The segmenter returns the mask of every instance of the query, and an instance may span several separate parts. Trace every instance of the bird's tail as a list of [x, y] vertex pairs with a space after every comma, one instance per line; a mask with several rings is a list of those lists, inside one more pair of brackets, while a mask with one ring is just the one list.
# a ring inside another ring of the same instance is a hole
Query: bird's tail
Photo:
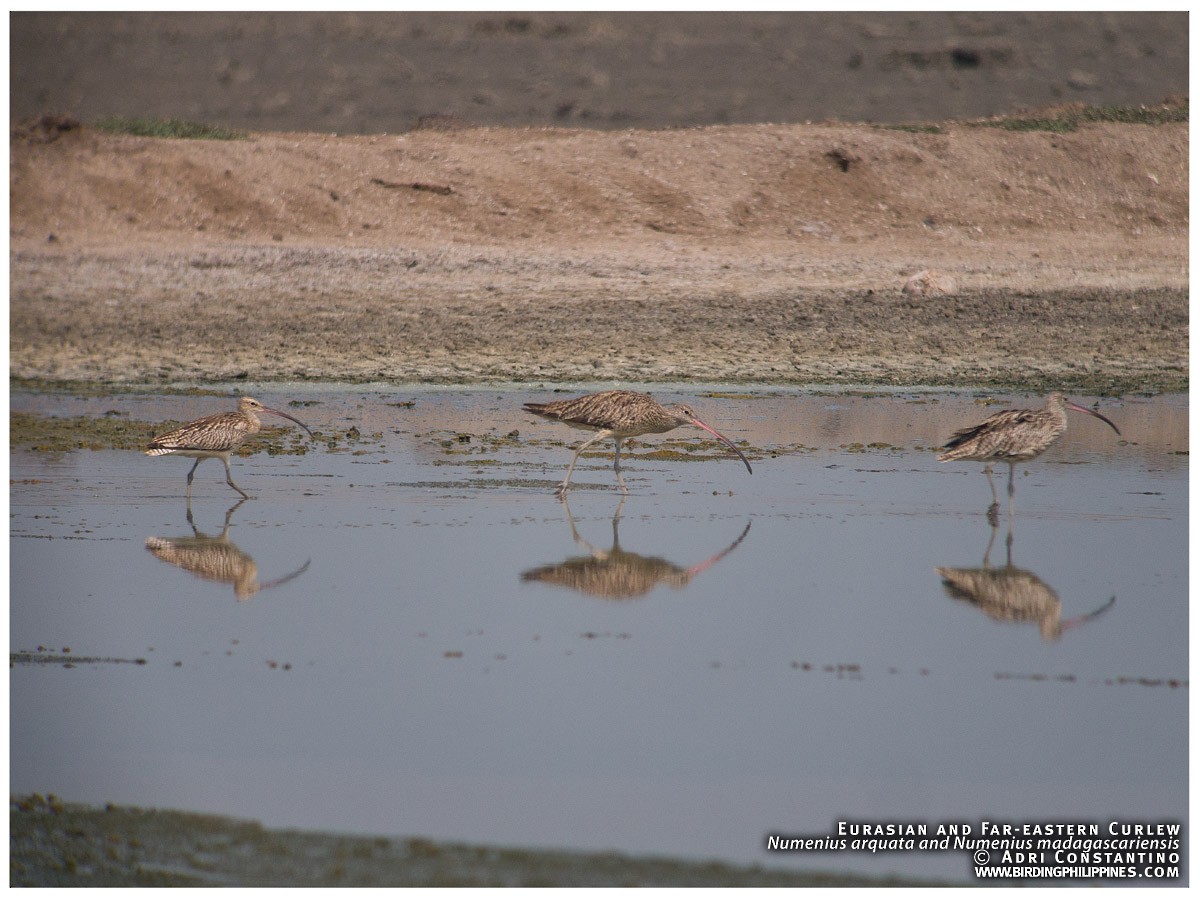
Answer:
[[156, 456], [169, 454], [175, 451], [171, 448], [153, 445], [144, 451], [147, 456]]
[[971, 453], [971, 449], [965, 446], [970, 441], [982, 433], [985, 429], [984, 425], [976, 425], [956, 431], [944, 444], [942, 453], [937, 457], [939, 461], [953, 461]]

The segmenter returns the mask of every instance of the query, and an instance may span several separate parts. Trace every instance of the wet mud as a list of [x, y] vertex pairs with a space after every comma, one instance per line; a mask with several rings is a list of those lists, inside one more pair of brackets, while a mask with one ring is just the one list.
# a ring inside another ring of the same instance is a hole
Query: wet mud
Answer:
[[693, 887], [902, 886], [941, 885], [945, 882], [905, 878], [870, 878], [832, 872], [794, 872], [608, 853], [590, 854], [544, 849], [469, 845], [420, 838], [358, 837], [264, 828], [256, 822], [219, 816], [108, 805], [102, 808], [65, 803], [53, 796], [27, 795], [10, 800], [10, 886], [259, 887]]

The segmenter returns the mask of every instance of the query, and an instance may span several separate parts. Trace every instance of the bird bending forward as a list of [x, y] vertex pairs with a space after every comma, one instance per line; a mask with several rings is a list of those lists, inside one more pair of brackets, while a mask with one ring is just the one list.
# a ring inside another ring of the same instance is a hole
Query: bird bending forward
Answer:
[[1060, 391], [1051, 392], [1043, 409], [1017, 409], [1000, 411], [990, 416], [980, 424], [956, 431], [946, 443], [943, 452], [938, 457], [938, 461], [966, 460], [984, 462], [995, 502], [995, 488], [991, 481], [993, 462], [1007, 462], [1010, 467], [1008, 493], [1011, 499], [1014, 493], [1013, 472], [1016, 463], [1030, 460], [1040, 455], [1064, 433], [1067, 427], [1066, 411], [1070, 409], [1091, 415], [1106, 423], [1120, 436], [1118, 427], [1102, 414], [1070, 402]]
[[301, 427], [312, 437], [312, 433], [305, 424], [287, 413], [267, 407], [254, 398], [242, 397], [239, 401], [237, 411], [203, 417], [172, 431], [153, 438], [144, 453], [150, 456], [173, 455], [195, 458], [195, 462], [187, 476], [187, 497], [190, 501], [194, 472], [202, 460], [216, 457], [224, 463], [228, 485], [248, 500], [250, 496], [234, 483], [230, 469], [230, 456], [247, 438], [259, 432], [262, 426], [257, 413], [268, 413], [290, 420]]
[[683, 425], [692, 425], [709, 432], [733, 450], [752, 474], [751, 466], [742, 453], [728, 438], [700, 420], [688, 406], [677, 404], [663, 407], [648, 394], [624, 390], [613, 390], [586, 395], [575, 399], [542, 403], [524, 403], [526, 410], [542, 417], [563, 422], [574, 427], [590, 429], [598, 432], [577, 448], [564, 479], [556, 490], [556, 496], [565, 497], [573, 470], [581, 453], [593, 444], [608, 439], [615, 440], [614, 468], [623, 493], [629, 493], [619, 465], [622, 444], [626, 439], [646, 434], [663, 433]]

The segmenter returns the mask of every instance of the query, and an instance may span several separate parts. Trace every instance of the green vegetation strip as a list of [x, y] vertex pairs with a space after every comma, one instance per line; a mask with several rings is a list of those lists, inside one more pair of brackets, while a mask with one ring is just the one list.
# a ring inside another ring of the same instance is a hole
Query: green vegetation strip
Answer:
[[[143, 422], [112, 414], [101, 417], [48, 417], [30, 413], [10, 412], [10, 449], [21, 448], [37, 452], [62, 453], [77, 450], [142, 450], [153, 437], [185, 424], [179, 421]], [[264, 450], [273, 455], [286, 454], [304, 454], [307, 450], [307, 436], [301, 433], [298, 439], [288, 428], [265, 427], [237, 451], [236, 455], [245, 456]]]
[[949, 121], [941, 123], [919, 122], [875, 125], [881, 129], [914, 133], [943, 134], [953, 125], [995, 128], [1012, 131], [1043, 131], [1055, 133], [1074, 132], [1081, 124], [1098, 123], [1110, 123], [1154, 125], [1189, 121], [1189, 101], [1183, 100], [1178, 102], [1168, 101], [1156, 106], [1086, 106], [1082, 105], [1058, 107], [1032, 114], [1005, 115], [982, 120], [962, 121]]
[[1075, 131], [1081, 124], [1096, 123], [1112, 123], [1154, 125], [1189, 121], [1189, 103], [1178, 105], [1165, 105], [1152, 107], [1090, 106], [1057, 110], [1046, 116], [1007, 116], [993, 119], [963, 123], [973, 127], [991, 127], [1014, 131], [1044, 131], [1063, 133]]
[[231, 128], [170, 118], [134, 118], [122, 116], [112, 116], [94, 123], [97, 129], [111, 133], [148, 137], [184, 139], [234, 140], [248, 139], [248, 133]]

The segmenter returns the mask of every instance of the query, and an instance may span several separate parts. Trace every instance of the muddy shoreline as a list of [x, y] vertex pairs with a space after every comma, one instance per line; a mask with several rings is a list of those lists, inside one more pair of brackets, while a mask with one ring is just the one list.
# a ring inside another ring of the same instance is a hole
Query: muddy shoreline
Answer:
[[[747, 126], [668, 131], [600, 133], [553, 129], [474, 129], [369, 137], [261, 133], [230, 141], [141, 138], [76, 129], [43, 144], [29, 136], [13, 139], [10, 374], [20, 379], [162, 385], [247, 380], [430, 382], [719, 382], [749, 384], [953, 385], [1098, 394], [1186, 390], [1188, 357], [1187, 122], [1087, 124], [1063, 134], [944, 123], [929, 134], [858, 125]], [[913, 274], [938, 271], [942, 289], [904, 290]]]
[[220, 816], [110, 805], [100, 808], [34, 795], [10, 800], [10, 884], [14, 886], [139, 886], [150, 887], [219, 886], [425, 886], [429, 887], [558, 886], [889, 886], [945, 884], [915, 879], [871, 878], [831, 872], [801, 872], [659, 858], [519, 848], [498, 848], [435, 841], [420, 837], [398, 838], [340, 835], [263, 828], [260, 823]]
[[[932, 302], [914, 300], [898, 292], [783, 289], [739, 295], [716, 279], [708, 284], [648, 289], [648, 299], [632, 299], [626, 287], [562, 284], [554, 295], [522, 300], [522, 279], [495, 272], [475, 280], [446, 275], [446, 284], [423, 287], [421, 309], [406, 309], [377, 294], [357, 298], [339, 310], [335, 330], [322, 327], [329, 310], [302, 293], [286, 296], [291, 284], [310, 276], [315, 259], [299, 268], [265, 249], [257, 263], [272, 272], [272, 297], [258, 294], [188, 317], [177, 300], [152, 288], [149, 296], [115, 301], [136, 307], [135, 318], [95, 307], [81, 312], [78, 296], [13, 306], [12, 382], [122, 388], [246, 381], [434, 383], [449, 384], [512, 382], [624, 384], [654, 382], [805, 385], [957, 386], [1043, 392], [1055, 388], [1092, 395], [1187, 391], [1188, 291], [1173, 287], [1023, 291], [982, 288]], [[162, 344], [154, 340], [182, 314], [187, 333]], [[14, 260], [14, 277], [37, 281], [23, 256]], [[178, 280], [164, 273], [163, 290], [179, 295]], [[108, 262], [119, 280], [131, 267], [123, 262]], [[188, 269], [187, 260], [162, 261], [162, 268]], [[475, 282], [465, 297], [437, 297], [438, 290], [464, 292]]]
[[[761, 14], [267, 14], [17, 13], [13, 20], [13, 123], [54, 110], [85, 123], [60, 133], [16, 128], [10, 135], [10, 390], [67, 393], [106, 404], [72, 420], [10, 413], [13, 446], [56, 455], [89, 446], [134, 449], [166, 421], [107, 412], [141, 393], [223, 396], [264, 383], [595, 385], [668, 384], [940, 386], [1040, 393], [1056, 387], [1087, 396], [1187, 392], [1189, 355], [1189, 125], [1103, 123], [1062, 130], [1014, 130], [963, 118], [1010, 114], [1049, 104], [1146, 107], [1188, 87], [1186, 13]], [[469, 847], [414, 838], [351, 837], [271, 830], [241, 819], [110, 806], [102, 809], [34, 795], [10, 802], [10, 882], [15, 885], [862, 885], [900, 882], [596, 854]], [[91, 126], [108, 115], [177, 117], [252, 129], [238, 141], [169, 140], [106, 134]], [[954, 284], [947, 293], [903, 293], [910, 276], [932, 268]], [[1165, 452], [1186, 453], [1186, 422], [1176, 417]], [[307, 446], [281, 434], [267, 451], [299, 454]]]

